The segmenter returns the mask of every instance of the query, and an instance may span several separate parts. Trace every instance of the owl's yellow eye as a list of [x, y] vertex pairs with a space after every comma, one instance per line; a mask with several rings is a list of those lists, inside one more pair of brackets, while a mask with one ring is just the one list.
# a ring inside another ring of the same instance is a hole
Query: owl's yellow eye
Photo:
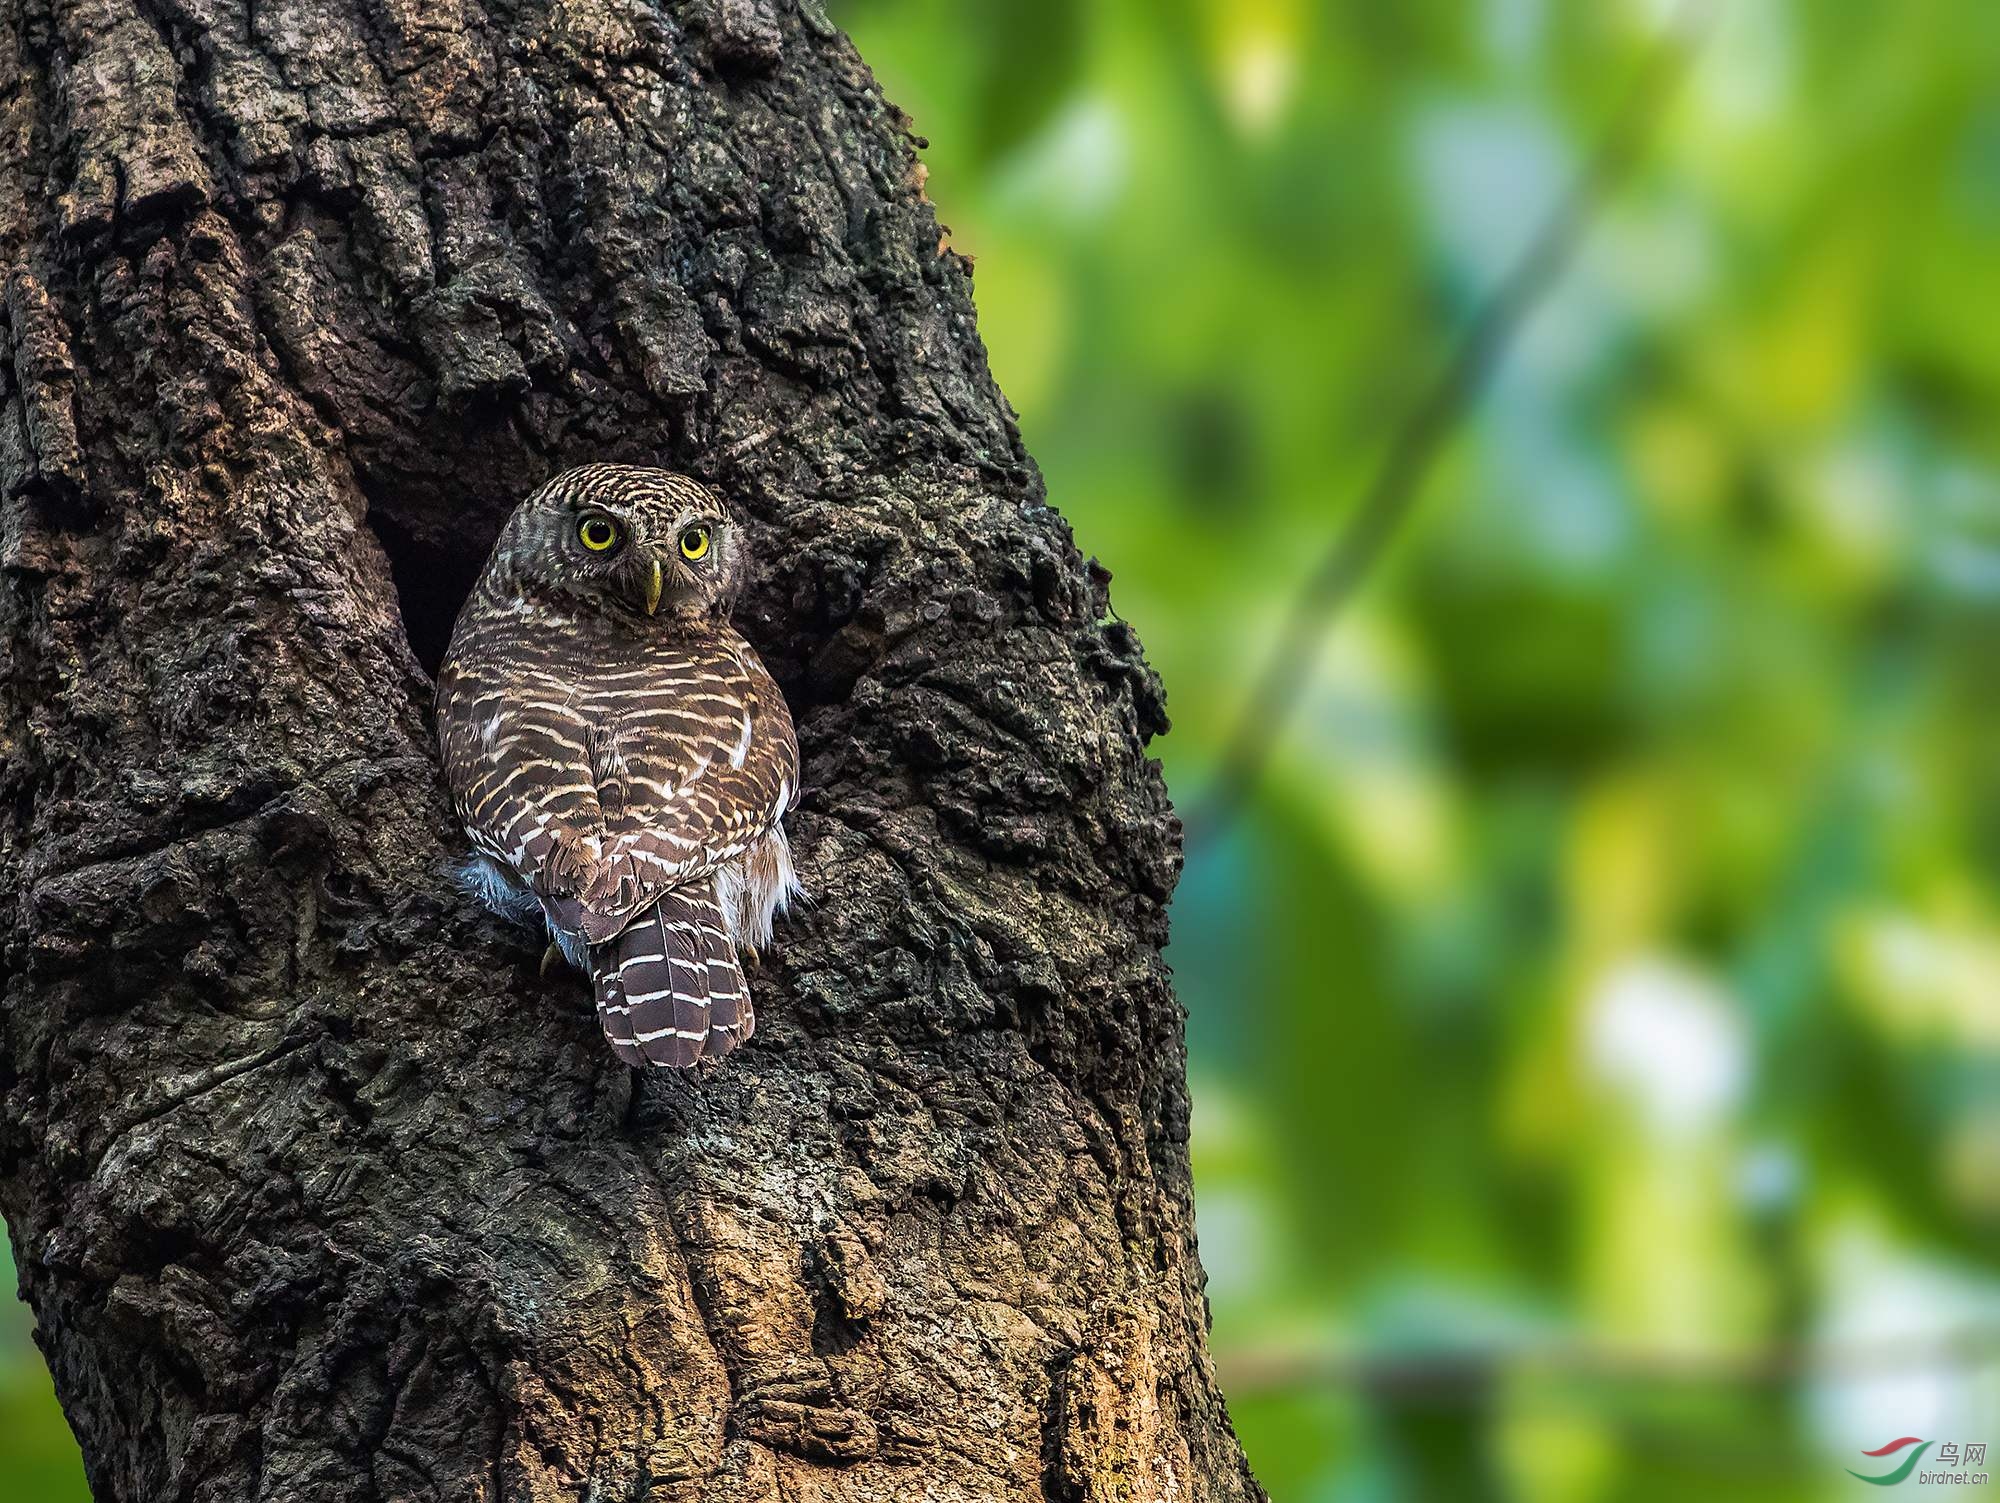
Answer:
[[680, 538], [680, 549], [683, 556], [690, 561], [699, 561], [710, 551], [711, 535], [707, 527], [695, 526], [683, 531]]
[[601, 553], [611, 550], [617, 543], [620, 535], [617, 524], [602, 515], [590, 515], [581, 520], [578, 529], [578, 538], [588, 550]]

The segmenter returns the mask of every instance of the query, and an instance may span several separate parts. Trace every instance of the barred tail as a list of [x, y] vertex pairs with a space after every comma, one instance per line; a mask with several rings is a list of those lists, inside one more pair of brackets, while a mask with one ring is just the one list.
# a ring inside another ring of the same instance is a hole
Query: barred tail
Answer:
[[710, 883], [707, 891], [679, 890], [668, 893], [610, 941], [591, 947], [590, 958], [599, 1017], [608, 1041], [620, 1059], [633, 1066], [688, 1067], [705, 1057], [720, 1058], [753, 1033], [754, 1016], [747, 988]]

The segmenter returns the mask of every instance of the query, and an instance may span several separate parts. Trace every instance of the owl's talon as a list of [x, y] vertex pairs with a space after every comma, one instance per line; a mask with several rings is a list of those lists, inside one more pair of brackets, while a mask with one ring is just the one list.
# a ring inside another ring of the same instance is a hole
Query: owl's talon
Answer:
[[744, 945], [743, 952], [747, 955], [752, 966], [761, 968], [761, 956], [757, 947], [750, 945]]
[[562, 952], [558, 944], [552, 941], [546, 947], [540, 962], [539, 973], [542, 978], [546, 979], [550, 973], [562, 960]]

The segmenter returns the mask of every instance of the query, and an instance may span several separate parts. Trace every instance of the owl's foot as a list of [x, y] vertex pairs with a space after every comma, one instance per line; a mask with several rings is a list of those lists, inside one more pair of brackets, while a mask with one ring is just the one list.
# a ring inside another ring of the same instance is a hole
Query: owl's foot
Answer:
[[752, 945], [745, 945], [741, 947], [743, 954], [747, 956], [751, 966], [761, 968], [761, 955], [759, 949]]
[[539, 973], [544, 980], [562, 962], [563, 956], [560, 946], [552, 941], [545, 950], [540, 962]]

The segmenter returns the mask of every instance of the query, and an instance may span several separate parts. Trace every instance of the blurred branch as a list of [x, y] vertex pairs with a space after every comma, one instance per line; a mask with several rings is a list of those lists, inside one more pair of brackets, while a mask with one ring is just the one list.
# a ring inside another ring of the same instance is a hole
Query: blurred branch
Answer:
[[1369, 488], [1297, 598], [1208, 783], [1186, 816], [1187, 845], [1208, 839], [1231, 821], [1252, 792], [1310, 676], [1322, 638], [1413, 509], [1435, 460], [1480, 394], [1520, 327], [1559, 279], [1585, 236], [1597, 209], [1629, 173], [1687, 69], [1707, 20], [1708, 5], [1688, 0], [1664, 26], [1640, 65], [1633, 87], [1589, 162], [1556, 205], [1515, 266], [1468, 324], [1452, 357], [1395, 435]]
[[1928, 1337], [1836, 1346], [1779, 1346], [1741, 1351], [1647, 1350], [1575, 1345], [1476, 1348], [1462, 1351], [1400, 1355], [1326, 1353], [1290, 1349], [1252, 1350], [1216, 1359], [1223, 1390], [1233, 1400], [1254, 1395], [1329, 1388], [1351, 1388], [1386, 1396], [1475, 1401], [1497, 1381], [1532, 1377], [1590, 1384], [1665, 1387], [1748, 1388], [1785, 1386], [1807, 1378], [1873, 1377], [1894, 1373], [1954, 1370], [2000, 1364], [2000, 1326], [1970, 1326]]

